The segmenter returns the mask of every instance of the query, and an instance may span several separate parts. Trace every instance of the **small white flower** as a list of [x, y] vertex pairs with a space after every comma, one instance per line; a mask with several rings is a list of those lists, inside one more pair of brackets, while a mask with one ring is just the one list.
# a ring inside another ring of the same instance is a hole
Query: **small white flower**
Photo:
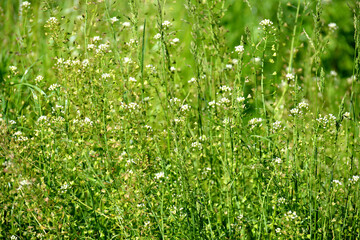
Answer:
[[196, 78], [191, 78], [188, 82], [188, 83], [192, 83], [196, 82]]
[[116, 17], [114, 17], [110, 19], [111, 23], [112, 24], [113, 24], [118, 21], [120, 20]]
[[171, 26], [172, 24], [172, 23], [166, 20], [166, 22], [165, 20], [162, 24], [163, 27], [167, 28]]
[[330, 75], [334, 77], [338, 76], [337, 75], [337, 72], [333, 70], [331, 72], [330, 70]]
[[232, 69], [233, 65], [232, 67], [232, 64], [226, 64], [226, 68], [228, 69]]
[[180, 42], [181, 41], [177, 38], [173, 38], [175, 39], [172, 39], [171, 44], [174, 45]]
[[58, 23], [58, 22], [57, 18], [53, 17], [51, 17], [47, 20], [47, 24], [51, 26], [52, 25], [57, 25]]
[[36, 83], [41, 82], [44, 78], [44, 77], [40, 75], [39, 75], [35, 78], [35, 82], [38, 82]]
[[154, 37], [154, 39], [160, 39], [161, 38], [161, 34], [159, 33], [157, 33]]
[[130, 27], [131, 26], [130, 22], [125, 22], [121, 24], [123, 25], [122, 26], [126, 27]]
[[130, 63], [132, 62], [131, 58], [127, 57], [124, 57], [123, 60], [124, 65], [125, 64]]
[[274, 162], [280, 164], [282, 163], [282, 159], [278, 157], [274, 159]]
[[232, 59], [231, 62], [235, 65], [237, 65], [239, 60], [237, 59]]
[[10, 66], [9, 68], [14, 74], [16, 72], [17, 68], [16, 66]]
[[239, 53], [239, 54], [244, 52], [244, 46], [242, 45], [237, 45], [239, 46], [235, 46], [235, 52]]
[[176, 68], [172, 66], [171, 68], [170, 66], [170, 71], [173, 72], [177, 71], [176, 70]]
[[12, 125], [15, 125], [16, 123], [16, 121], [12, 120], [11, 120], [8, 122]]
[[342, 183], [338, 180], [333, 180], [332, 182], [336, 185], [342, 185]]
[[102, 40], [103, 39], [99, 36], [94, 36], [92, 40], [93, 42], [97, 42]]
[[21, 6], [22, 9], [29, 9], [31, 4], [30, 2], [26, 1], [24, 1]]
[[285, 75], [287, 76], [285, 76], [287, 80], [294, 80], [295, 78], [295, 76], [293, 74], [289, 73], [287, 74]]
[[241, 103], [242, 102], [246, 101], [245, 100], [245, 98], [243, 97], [239, 97], [235, 99], [237, 100], [236, 101]]
[[191, 107], [187, 104], [185, 104], [181, 106], [180, 110], [183, 112], [185, 112], [189, 110], [190, 108]]
[[158, 172], [160, 173], [156, 173], [155, 176], [156, 179], [164, 178], [165, 174], [164, 176], [164, 172]]
[[261, 21], [260, 24], [260, 25], [264, 27], [268, 26], [268, 27], [273, 25], [273, 22], [268, 19], [265, 19]]
[[129, 81], [132, 82], [137, 82], [137, 80], [133, 77], [129, 77]]
[[111, 77], [112, 76], [108, 73], [103, 73], [105, 74], [102, 74], [101, 78], [103, 79], [107, 79]]
[[331, 31], [334, 31], [338, 29], [338, 27], [336, 23], [329, 23], [328, 26]]

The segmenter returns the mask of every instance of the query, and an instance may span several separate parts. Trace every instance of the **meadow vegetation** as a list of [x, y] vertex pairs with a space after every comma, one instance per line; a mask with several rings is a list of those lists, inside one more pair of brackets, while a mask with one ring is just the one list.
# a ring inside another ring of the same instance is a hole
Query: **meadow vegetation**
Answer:
[[37, 0], [27, 1], [1, 0], [0, 8], [0, 239], [360, 239], [360, 183], [359, 179], [360, 137], [360, 5], [358, 1], [322, 0], [244, 0], [123, 0]]

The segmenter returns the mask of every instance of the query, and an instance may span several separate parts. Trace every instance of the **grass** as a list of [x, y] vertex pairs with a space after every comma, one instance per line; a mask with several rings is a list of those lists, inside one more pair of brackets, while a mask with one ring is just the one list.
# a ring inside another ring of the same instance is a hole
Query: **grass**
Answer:
[[331, 1], [197, 1], [131, 0], [127, 1], [91, 0], [71, 1], [19, 1], [3, 0], [0, 4], [0, 93], [0, 239], [360, 239], [359, 186], [359, 144], [360, 6], [357, 2]]

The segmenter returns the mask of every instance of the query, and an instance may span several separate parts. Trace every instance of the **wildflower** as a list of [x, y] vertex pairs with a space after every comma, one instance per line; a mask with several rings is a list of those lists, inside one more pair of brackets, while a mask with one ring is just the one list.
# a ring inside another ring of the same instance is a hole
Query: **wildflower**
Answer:
[[21, 10], [26, 10], [30, 8], [31, 3], [27, 1], [23, 1], [25, 2], [22, 2], [21, 6]]
[[88, 51], [89, 50], [95, 49], [95, 45], [93, 44], [88, 44], [87, 47]]
[[47, 22], [48, 27], [55, 26], [55, 25], [59, 24], [59, 23], [57, 19], [58, 18], [52, 17], [51, 17], [47, 20], [46, 24]]
[[165, 20], [162, 24], [163, 27], [167, 28], [171, 26], [172, 24], [172, 23], [166, 20], [166, 22]]
[[228, 69], [232, 69], [233, 66], [230, 64], [226, 64], [226, 68]]
[[56, 83], [54, 84], [53, 84], [47, 89], [50, 91], [52, 91], [59, 87], [60, 87], [60, 85]]
[[277, 228], [275, 229], [276, 233], [281, 234], [281, 228]]
[[161, 38], [161, 34], [159, 33], [157, 33], [154, 37], [154, 39], [160, 39]]
[[177, 71], [176, 70], [176, 68], [172, 66], [171, 68], [170, 66], [170, 71], [173, 72]]
[[131, 26], [130, 22], [125, 22], [121, 24], [123, 25], [122, 26], [126, 27], [130, 27]]
[[86, 124], [91, 126], [92, 124], [93, 126], [93, 122], [89, 119], [91, 118], [85, 117], [84, 121], [82, 121]]
[[191, 145], [192, 148], [196, 148], [200, 150], [202, 149], [202, 144], [201, 143], [196, 141], [197, 142], [193, 142]]
[[338, 180], [333, 180], [332, 182], [336, 185], [342, 185], [342, 183]]
[[230, 100], [228, 98], [224, 97], [220, 99], [219, 102], [220, 104], [224, 104], [225, 105], [230, 103]]
[[97, 54], [106, 52], [110, 51], [108, 49], [110, 48], [109, 44], [105, 43], [106, 44], [100, 44], [96, 50], [96, 52]]
[[354, 184], [358, 181], [360, 177], [358, 176], [351, 176], [353, 177], [349, 179], [350, 183]]
[[251, 130], [256, 127], [261, 127], [262, 125], [262, 120], [263, 122], [262, 118], [254, 118], [249, 121], [249, 125], [251, 125], [250, 131]]
[[108, 73], [104, 73], [103, 75], [102, 73], [102, 77], [101, 75], [102, 79], [106, 79], [105, 80], [111, 77], [112, 76]]
[[156, 173], [155, 176], [156, 179], [164, 178], [165, 174], [164, 176], [164, 172], [158, 172], [160, 173]]
[[175, 39], [172, 39], [171, 44], [174, 45], [180, 42], [181, 41], [177, 38], [173, 38]]
[[288, 212], [284, 214], [285, 218], [288, 220], [295, 220], [297, 217], [298, 219], [298, 217], [295, 211], [294, 212], [290, 211], [288, 211]]
[[260, 24], [261, 26], [265, 27], [269, 27], [273, 25], [273, 22], [268, 19], [265, 19], [261, 21]]
[[17, 240], [18, 238], [14, 235], [13, 235], [9, 238], [12, 240]]
[[236, 101], [241, 103], [242, 102], [246, 101], [245, 100], [245, 98], [243, 97], [239, 97], [235, 99], [237, 100]]
[[129, 81], [132, 82], [137, 82], [137, 80], [133, 77], [129, 77]]
[[350, 118], [350, 113], [348, 112], [346, 112], [342, 115], [346, 118]]
[[280, 121], [277, 121], [272, 124], [273, 128], [273, 130], [277, 130], [281, 128], [282, 126]]
[[328, 26], [331, 31], [334, 31], [338, 29], [338, 27], [336, 23], [329, 23]]
[[110, 19], [111, 24], [115, 24], [114, 23], [120, 20], [116, 17], [114, 17]]
[[191, 78], [188, 82], [188, 83], [192, 83], [196, 82], [196, 78]]
[[237, 45], [239, 46], [235, 46], [235, 52], [239, 53], [239, 54], [244, 52], [244, 46], [242, 45]]
[[39, 75], [35, 78], [35, 82], [37, 82], [37, 83], [43, 80], [45, 78], [43, 76]]
[[123, 60], [124, 65], [125, 64], [130, 63], [132, 62], [131, 58], [127, 57], [124, 57]]
[[284, 204], [286, 201], [286, 199], [282, 197], [278, 199], [278, 203], [280, 204]]
[[277, 156], [274, 160], [275, 163], [281, 164], [282, 163], [282, 159], [278, 157]]
[[92, 40], [93, 42], [97, 42], [102, 40], [103, 39], [99, 36], [94, 36]]
[[294, 80], [295, 78], [295, 76], [293, 74], [289, 73], [287, 74], [285, 75], [287, 76], [285, 76], [287, 80]]
[[225, 85], [221, 86], [220, 89], [221, 91], [226, 92], [231, 91], [231, 88]]
[[239, 60], [237, 59], [232, 59], [231, 62], [235, 65], [237, 65]]
[[254, 62], [258, 64], [259, 63], [261, 62], [261, 58], [257, 57], [255, 57], [254, 60]]
[[190, 108], [190, 106], [186, 104], [185, 104], [181, 106], [180, 110], [183, 112], [185, 112], [189, 110]]
[[16, 72], [17, 68], [16, 66], [10, 66], [9, 68], [14, 74]]
[[15, 125], [16, 123], [16, 121], [12, 120], [11, 120], [8, 122], [12, 125]]
[[333, 70], [331, 72], [330, 70], [330, 75], [334, 77], [338, 76], [337, 75], [337, 72]]

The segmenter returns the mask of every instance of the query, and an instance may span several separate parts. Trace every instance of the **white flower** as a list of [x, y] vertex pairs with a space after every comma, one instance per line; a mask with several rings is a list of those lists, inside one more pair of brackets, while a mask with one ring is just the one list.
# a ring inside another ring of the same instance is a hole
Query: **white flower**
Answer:
[[180, 42], [181, 41], [177, 38], [173, 38], [175, 39], [172, 39], [171, 44], [175, 45], [176, 44]]
[[221, 86], [220, 85], [220, 90], [226, 92], [231, 91], [231, 88], [225, 85]]
[[45, 78], [43, 76], [39, 75], [35, 78], [35, 82], [39, 82], [43, 80]]
[[164, 172], [158, 172], [160, 173], [156, 173], [155, 176], [156, 179], [164, 178], [165, 174], [164, 176]]
[[281, 158], [278, 157], [274, 159], [274, 162], [279, 164], [283, 163], [282, 162]]
[[176, 68], [172, 66], [171, 68], [170, 66], [170, 71], [173, 72], [177, 71], [176, 70]]
[[104, 73], [104, 75], [103, 73], [101, 77], [103, 78], [101, 79], [107, 79], [111, 77], [112, 76], [108, 73]]
[[261, 62], [261, 58], [257, 57], [255, 57], [254, 60], [255, 63], [260, 63]]
[[239, 53], [239, 54], [244, 52], [244, 46], [242, 45], [237, 45], [239, 46], [235, 46], [235, 52]]
[[338, 29], [338, 27], [336, 23], [329, 23], [328, 26], [331, 31], [334, 31]]
[[131, 58], [127, 57], [124, 57], [123, 60], [124, 65], [125, 64], [130, 63], [132, 62]]
[[16, 121], [12, 120], [11, 120], [8, 122], [12, 125], [15, 125], [16, 123]]
[[172, 23], [166, 20], [166, 22], [165, 20], [162, 24], [163, 27], [167, 28], [171, 26], [172, 24]]
[[349, 179], [350, 183], [354, 184], [358, 181], [360, 177], [358, 176], [351, 176], [353, 177]]
[[52, 91], [59, 87], [60, 87], [60, 85], [55, 83], [56, 84], [52, 84], [48, 89], [50, 91]]
[[95, 45], [93, 44], [88, 44], [87, 47], [88, 51], [89, 50], [95, 49]]
[[191, 78], [188, 82], [188, 83], [192, 83], [196, 82], [196, 78]]
[[137, 82], [137, 80], [133, 77], [129, 77], [129, 81], [132, 82]]
[[161, 38], [161, 34], [159, 33], [157, 33], [154, 37], [154, 39], [160, 39]]
[[338, 76], [337, 75], [337, 72], [333, 70], [331, 72], [330, 70], [330, 75], [334, 77]]
[[31, 3], [27, 1], [24, 1], [21, 6], [22, 9], [26, 9], [30, 8]]
[[12, 235], [10, 239], [13, 240], [17, 240], [18, 238], [14, 235]]
[[10, 66], [9, 68], [12, 72], [16, 72], [17, 68], [16, 66]]
[[236, 98], [236, 101], [239, 102], [244, 102], [245, 100], [245, 98], [243, 97], [240, 97]]
[[131, 26], [130, 22], [125, 22], [121, 24], [123, 25], [122, 26], [126, 27], [130, 27]]
[[92, 40], [93, 42], [97, 42], [102, 40], [103, 39], [99, 36], [94, 36]]
[[112, 24], [113, 24], [118, 21], [120, 20], [116, 17], [114, 17], [110, 19], [111, 23]]
[[51, 26], [52, 25], [57, 25], [58, 23], [58, 21], [55, 17], [51, 17], [47, 20], [47, 24]]
[[228, 69], [232, 69], [233, 65], [232, 67], [232, 64], [226, 64], [226, 68]]
[[285, 75], [287, 76], [285, 76], [287, 80], [293, 80], [295, 77], [293, 74], [289, 73], [287, 74]]
[[342, 183], [338, 180], [333, 180], [332, 182], [337, 185], [342, 185]]
[[183, 112], [185, 112], [189, 110], [190, 108], [191, 107], [187, 104], [185, 104], [181, 106], [180, 110]]
[[238, 63], [238, 59], [232, 59], [231, 62], [235, 65], [239, 64]]
[[265, 19], [261, 21], [260, 24], [260, 25], [265, 27], [268, 26], [272, 26], [273, 24], [273, 22], [268, 19]]
[[293, 219], [291, 220], [293, 220], [297, 218], [298, 217], [295, 211], [294, 212], [290, 211], [289, 211], [283, 215], [287, 218], [287, 220]]

